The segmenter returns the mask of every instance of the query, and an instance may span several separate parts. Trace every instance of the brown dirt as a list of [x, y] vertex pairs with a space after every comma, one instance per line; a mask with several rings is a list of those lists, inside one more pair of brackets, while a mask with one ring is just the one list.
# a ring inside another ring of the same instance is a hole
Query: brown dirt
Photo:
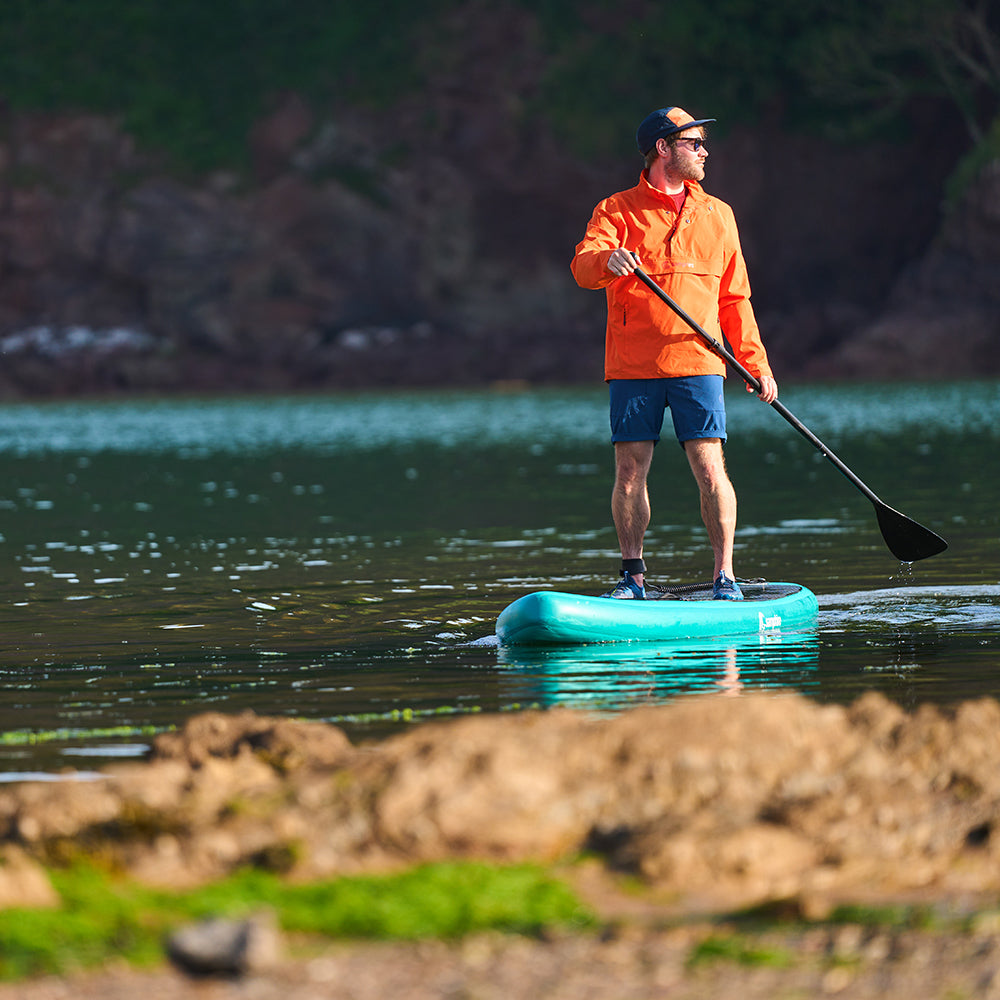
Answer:
[[[250, 863], [279, 868], [295, 879], [393, 869], [438, 859], [532, 860], [557, 866], [602, 919], [603, 931], [533, 940], [485, 934], [456, 943], [307, 945], [295, 942], [282, 963], [240, 979], [191, 982], [171, 969], [142, 973], [121, 969], [0, 987], [0, 1000], [193, 996], [209, 998], [388, 997], [799, 997], [1000, 997], [1000, 918], [994, 910], [1000, 888], [1000, 704], [986, 699], [945, 711], [926, 706], [909, 715], [879, 696], [869, 694], [850, 707], [819, 706], [797, 695], [758, 694], [734, 699], [692, 699], [608, 718], [567, 711], [463, 719], [422, 727], [377, 745], [354, 747], [332, 726], [258, 717], [207, 715], [158, 740], [148, 762], [110, 767], [100, 783], [27, 784], [0, 790], [0, 897], [52, 904], [43, 865], [85, 855], [153, 884], [194, 885]], [[936, 915], [931, 928], [831, 925], [823, 921], [839, 903], [885, 904], [918, 903]], [[748, 927], [719, 921], [746, 906], [776, 907], [796, 919]], [[728, 957], [692, 963], [718, 937], [729, 940]]]
[[599, 936], [581, 935], [535, 940], [489, 934], [473, 936], [459, 943], [337, 944], [311, 955], [241, 979], [192, 980], [169, 968], [144, 973], [119, 967], [63, 979], [50, 978], [0, 987], [0, 1000], [203, 1000], [500, 1000], [539, 998], [550, 1000], [634, 1000], [665, 996], [677, 1000], [766, 1000], [823, 997], [890, 1000], [950, 1000], [1000, 997], [1000, 944], [994, 927], [970, 934], [870, 930], [852, 924], [844, 927], [769, 932], [742, 940], [759, 955], [746, 964], [723, 959], [691, 962], [698, 943], [725, 933], [721, 928], [689, 927], [662, 930], [628, 927]]

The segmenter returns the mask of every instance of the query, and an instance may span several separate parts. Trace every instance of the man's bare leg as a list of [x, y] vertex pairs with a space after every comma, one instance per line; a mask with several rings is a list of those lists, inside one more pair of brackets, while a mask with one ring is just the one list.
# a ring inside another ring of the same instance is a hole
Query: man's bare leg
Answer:
[[724, 572], [728, 578], [735, 579], [733, 567], [733, 555], [737, 513], [737, 500], [734, 488], [726, 471], [721, 439], [708, 438], [685, 441], [685, 452], [699, 489], [702, 516], [715, 557], [713, 579], [717, 578], [720, 572]]
[[[651, 513], [647, 485], [647, 478], [653, 456], [654, 446], [653, 441], [615, 442], [616, 475], [612, 496], [612, 514], [617, 533], [623, 559], [635, 559], [642, 558], [644, 536], [650, 522]], [[644, 581], [644, 573], [630, 574], [641, 587]]]

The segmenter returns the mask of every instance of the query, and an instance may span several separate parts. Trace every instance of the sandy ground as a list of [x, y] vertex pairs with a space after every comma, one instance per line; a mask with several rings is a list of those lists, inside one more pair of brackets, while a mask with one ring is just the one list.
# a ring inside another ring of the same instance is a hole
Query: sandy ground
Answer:
[[829, 996], [889, 1000], [958, 1000], [965, 998], [1000, 998], [1000, 938], [993, 927], [961, 934], [908, 930], [885, 931], [848, 926], [747, 934], [737, 938], [752, 955], [747, 962], [722, 958], [691, 962], [700, 942], [726, 935], [726, 929], [705, 927], [659, 930], [632, 927], [598, 935], [562, 936], [546, 941], [490, 934], [473, 936], [459, 943], [336, 944], [312, 955], [237, 979], [193, 980], [168, 967], [151, 973], [112, 968], [65, 979], [50, 978], [0, 987], [0, 1000], [313, 1000], [317, 998], [360, 1000], [502, 1000], [525, 998], [553, 1000], [641, 1000], [645, 998], [770, 1000]]

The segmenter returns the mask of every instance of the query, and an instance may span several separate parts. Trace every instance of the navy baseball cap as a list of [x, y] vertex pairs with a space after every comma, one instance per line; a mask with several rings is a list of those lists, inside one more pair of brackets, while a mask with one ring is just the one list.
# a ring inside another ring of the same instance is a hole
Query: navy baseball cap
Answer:
[[705, 119], [695, 120], [689, 113], [678, 107], [670, 107], [656, 110], [646, 117], [639, 126], [635, 137], [640, 153], [644, 156], [654, 147], [658, 139], [694, 127], [717, 121], [714, 119]]

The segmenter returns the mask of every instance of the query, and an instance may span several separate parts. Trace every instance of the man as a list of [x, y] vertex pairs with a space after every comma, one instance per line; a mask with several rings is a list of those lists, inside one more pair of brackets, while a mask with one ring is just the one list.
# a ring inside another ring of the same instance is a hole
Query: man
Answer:
[[616, 464], [611, 510], [622, 554], [621, 578], [608, 597], [639, 599], [646, 598], [643, 541], [650, 519], [647, 478], [666, 408], [670, 408], [676, 434], [699, 488], [701, 513], [714, 554], [713, 598], [730, 600], [743, 599], [732, 568], [737, 499], [724, 465], [723, 448], [726, 436], [723, 384], [726, 364], [706, 347], [700, 337], [633, 274], [638, 265], [717, 340], [724, 336], [738, 359], [761, 383], [760, 399], [771, 404], [778, 395], [750, 303], [750, 289], [732, 208], [702, 190], [707, 151], [704, 126], [715, 119], [697, 120], [677, 106], [654, 111], [640, 124], [635, 138], [646, 163], [637, 186], [604, 199], [596, 208], [571, 265], [576, 282], [583, 288], [606, 290], [608, 309], [605, 362]]

